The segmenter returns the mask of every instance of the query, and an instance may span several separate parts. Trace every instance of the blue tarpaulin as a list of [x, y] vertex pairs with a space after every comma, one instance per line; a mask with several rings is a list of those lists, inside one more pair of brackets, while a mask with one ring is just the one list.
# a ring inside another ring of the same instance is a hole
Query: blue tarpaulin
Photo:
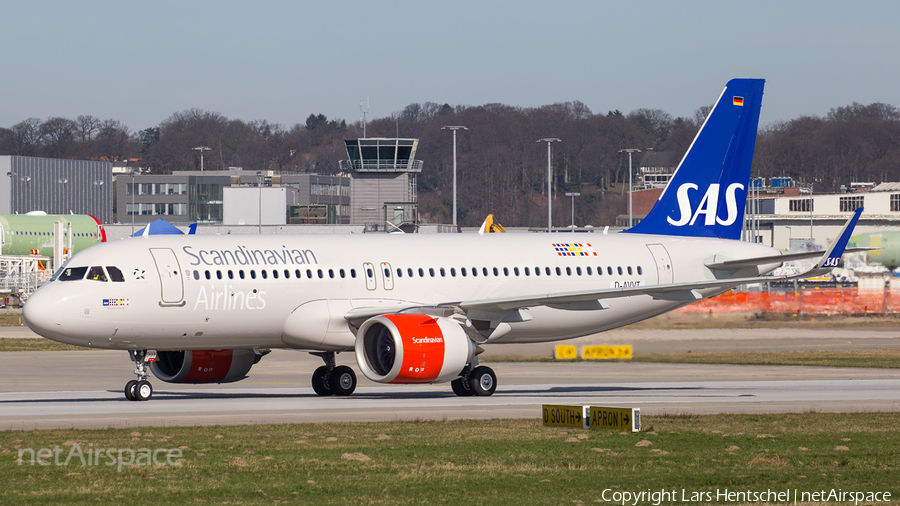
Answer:
[[136, 232], [132, 237], [135, 237], [147, 235], [184, 235], [183, 231], [161, 218], [159, 219]]

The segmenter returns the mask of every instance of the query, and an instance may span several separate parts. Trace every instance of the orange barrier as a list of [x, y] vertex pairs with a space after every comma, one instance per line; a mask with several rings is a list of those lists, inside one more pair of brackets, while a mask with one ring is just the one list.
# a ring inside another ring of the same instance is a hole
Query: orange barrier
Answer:
[[851, 314], [900, 312], [900, 296], [892, 294], [890, 290], [878, 292], [859, 291], [854, 287], [848, 288], [807, 288], [794, 292], [730, 292], [692, 304], [676, 311], [690, 313], [772, 312], [803, 314]]

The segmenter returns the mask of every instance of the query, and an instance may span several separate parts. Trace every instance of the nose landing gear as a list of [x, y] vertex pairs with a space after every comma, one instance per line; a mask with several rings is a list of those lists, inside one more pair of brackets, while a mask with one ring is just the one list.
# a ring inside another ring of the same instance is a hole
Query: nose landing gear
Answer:
[[349, 396], [355, 390], [357, 383], [357, 379], [354, 371], [349, 366], [335, 366], [335, 352], [318, 352], [310, 354], [321, 357], [326, 364], [316, 369], [312, 376], [312, 387], [316, 394], [320, 396], [328, 396], [332, 395], [341, 396]]
[[155, 350], [130, 350], [129, 355], [131, 359], [135, 364], [134, 373], [139, 379], [127, 382], [124, 391], [126, 399], [130, 401], [144, 401], [148, 400], [152, 397], [153, 391], [152, 385], [146, 379], [149, 375], [147, 370], [145, 364], [155, 362], [157, 354]]

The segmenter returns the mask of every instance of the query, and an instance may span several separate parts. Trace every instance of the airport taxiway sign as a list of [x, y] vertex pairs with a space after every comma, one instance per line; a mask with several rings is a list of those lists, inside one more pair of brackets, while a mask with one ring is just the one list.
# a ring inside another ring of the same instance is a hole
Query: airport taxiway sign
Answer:
[[542, 405], [543, 426], [558, 427], [586, 428], [584, 415], [586, 406], [554, 405]]
[[607, 407], [591, 406], [585, 409], [585, 426], [592, 429], [600, 429], [623, 430], [634, 432], [639, 432], [641, 428], [640, 421], [640, 408], [627, 408]]

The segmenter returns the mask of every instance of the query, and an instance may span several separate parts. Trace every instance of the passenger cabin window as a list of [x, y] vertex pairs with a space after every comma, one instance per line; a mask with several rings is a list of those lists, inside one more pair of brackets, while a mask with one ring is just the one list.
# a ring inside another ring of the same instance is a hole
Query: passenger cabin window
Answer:
[[124, 277], [120, 269], [114, 266], [107, 266], [106, 269], [112, 282], [124, 282]]
[[64, 269], [62, 273], [59, 277], [59, 281], [63, 281], [80, 280], [84, 278], [86, 273], [87, 273], [88, 267], [80, 267], [68, 268]]

